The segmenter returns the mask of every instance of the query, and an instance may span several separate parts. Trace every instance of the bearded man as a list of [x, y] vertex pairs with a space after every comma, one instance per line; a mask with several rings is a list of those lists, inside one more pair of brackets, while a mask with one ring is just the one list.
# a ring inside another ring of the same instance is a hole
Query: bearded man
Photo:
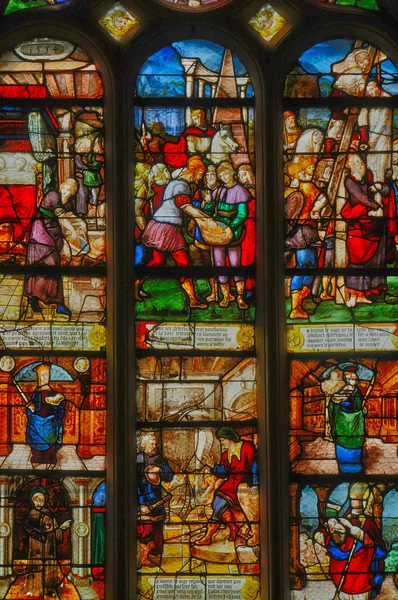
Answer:
[[[373, 183], [373, 175], [358, 154], [352, 154], [348, 157], [346, 165], [349, 169], [349, 173], [344, 182], [348, 198], [341, 212], [341, 216], [347, 223], [347, 236], [348, 268], [382, 268], [386, 266], [387, 250], [394, 244], [397, 231], [397, 224], [395, 219], [388, 218], [395, 213], [395, 201], [388, 185], [379, 182]], [[346, 305], [351, 308], [356, 306], [357, 302], [370, 303], [369, 294], [379, 294], [386, 286], [385, 277], [369, 275], [364, 276], [352, 275], [346, 275], [345, 282], [347, 296]], [[379, 217], [387, 217], [385, 220]]]
[[291, 111], [284, 111], [284, 120], [283, 143], [283, 147], [288, 159], [293, 155], [295, 150], [297, 141], [302, 131], [297, 125], [296, 119], [297, 119], [296, 115]]

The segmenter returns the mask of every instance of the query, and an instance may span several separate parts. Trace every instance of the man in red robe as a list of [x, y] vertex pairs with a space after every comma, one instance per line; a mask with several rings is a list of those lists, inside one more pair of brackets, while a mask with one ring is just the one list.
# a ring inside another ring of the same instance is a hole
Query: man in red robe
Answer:
[[[395, 252], [395, 237], [397, 233], [397, 224], [396, 219], [390, 217], [394, 214], [395, 207], [393, 194], [389, 186], [384, 183], [374, 183], [371, 171], [367, 169], [365, 164], [360, 156], [354, 153], [349, 155], [347, 162], [349, 173], [345, 180], [345, 186], [348, 198], [341, 212], [341, 216], [347, 223], [347, 238], [348, 268], [382, 268], [387, 266], [387, 257], [389, 261]], [[358, 302], [372, 303], [367, 297], [371, 294], [379, 294], [386, 286], [385, 278], [375, 275], [358, 276], [346, 275], [347, 307], [354, 307]]]
[[256, 448], [251, 441], [242, 440], [233, 428], [225, 426], [216, 431], [216, 437], [220, 439], [222, 451], [221, 461], [213, 467], [212, 472], [216, 477], [224, 479], [223, 483], [217, 488], [212, 502], [213, 513], [204, 535], [196, 541], [194, 545], [211, 545], [213, 537], [220, 528], [222, 523], [227, 523], [229, 528], [229, 540], [234, 541], [238, 533], [243, 537], [243, 526], [246, 522], [246, 517], [238, 498], [238, 485], [245, 484], [251, 486], [258, 485], [258, 473], [256, 457]]
[[350, 506], [342, 517], [330, 518], [322, 529], [315, 534], [315, 540], [326, 548], [330, 557], [329, 573], [338, 591], [340, 600], [370, 600], [378, 595], [384, 578], [384, 559], [386, 555], [386, 548], [379, 528], [373, 516], [367, 515], [372, 493], [367, 483], [359, 482], [351, 484], [349, 493], [350, 501]]
[[216, 132], [215, 128], [207, 124], [205, 113], [203, 109], [199, 108], [192, 111], [191, 116], [192, 120], [192, 124], [185, 129], [177, 143], [170, 142], [165, 144], [164, 151], [165, 161], [167, 165], [176, 168], [184, 167], [187, 163], [189, 155], [198, 154], [204, 156], [210, 149], [212, 138]]

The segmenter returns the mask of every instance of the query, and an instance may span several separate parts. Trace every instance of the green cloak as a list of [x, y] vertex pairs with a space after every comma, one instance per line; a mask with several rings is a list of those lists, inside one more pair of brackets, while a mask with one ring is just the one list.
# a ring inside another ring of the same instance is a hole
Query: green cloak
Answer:
[[[360, 449], [363, 445], [365, 437], [365, 421], [362, 404], [363, 398], [361, 392], [357, 389], [348, 400], [338, 405], [332, 399], [329, 404], [329, 417], [331, 428], [332, 436], [335, 443], [345, 448], [352, 449]], [[345, 410], [341, 408], [341, 404], [345, 407]]]

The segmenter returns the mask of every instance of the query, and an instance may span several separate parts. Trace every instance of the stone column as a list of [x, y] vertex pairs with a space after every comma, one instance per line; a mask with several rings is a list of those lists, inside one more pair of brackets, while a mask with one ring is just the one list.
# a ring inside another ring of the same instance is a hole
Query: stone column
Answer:
[[198, 82], [198, 96], [199, 98], [203, 98], [204, 96], [204, 87], [205, 83], [204, 80], [199, 79]]
[[74, 153], [73, 118], [73, 112], [60, 110], [57, 115], [57, 119], [59, 127], [59, 136], [57, 140], [58, 166], [58, 174], [59, 184], [63, 183], [66, 179], [73, 178], [75, 173], [74, 162]]
[[[192, 75], [186, 75], [186, 97], [191, 99], [194, 95], [194, 76]], [[188, 127], [191, 123], [191, 111], [190, 107], [186, 107], [185, 114], [186, 124]]]
[[9, 485], [11, 481], [11, 477], [1, 477], [0, 480], [0, 578], [7, 577], [12, 575], [12, 567], [10, 566], [12, 563], [12, 546], [13, 538], [12, 534], [13, 520], [13, 508], [9, 503]]
[[326, 517], [326, 505], [327, 499], [331, 490], [331, 486], [314, 486], [313, 490], [314, 489], [317, 495], [319, 502], [319, 515], [321, 519], [325, 519]]
[[211, 86], [211, 97], [215, 97], [217, 85], [216, 83], [212, 83]]
[[89, 525], [90, 521], [90, 508], [87, 500], [88, 494], [88, 488], [90, 479], [74, 479], [74, 483], [78, 488], [78, 493], [77, 497], [72, 505], [72, 516], [73, 520], [71, 536], [72, 544], [72, 562], [78, 566], [73, 568], [73, 573], [80, 578], [88, 578], [91, 574], [91, 570], [90, 566], [91, 560], [91, 546], [90, 548], [91, 534]]
[[188, 98], [192, 98], [194, 95], [194, 76], [192, 75], [187, 75], [186, 78], [186, 97]]
[[[247, 123], [248, 122], [248, 118], [247, 107], [242, 107], [242, 113], [243, 123]], [[240, 97], [242, 98], [246, 98], [247, 85], [242, 85], [240, 88]]]

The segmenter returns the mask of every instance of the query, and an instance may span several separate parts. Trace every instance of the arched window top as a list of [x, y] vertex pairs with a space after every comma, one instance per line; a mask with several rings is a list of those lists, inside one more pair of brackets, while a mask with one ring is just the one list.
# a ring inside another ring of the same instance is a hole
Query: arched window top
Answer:
[[4, 14], [9, 14], [18, 11], [26, 9], [37, 8], [54, 8], [60, 5], [65, 4], [69, 4], [71, 0], [53, 0], [9, 0], [4, 11]]
[[69, 41], [47, 38], [37, 38], [25, 41], [8, 51], [0, 57], [0, 98], [49, 98], [72, 99], [95, 99], [103, 97], [103, 88], [101, 79], [93, 62], [83, 50]]
[[253, 97], [254, 93], [246, 67], [231, 50], [213, 42], [201, 39], [192, 39], [173, 43], [163, 48], [154, 54], [145, 62], [138, 75], [136, 94], [142, 97], [175, 97], [198, 98], [205, 97], [228, 98], [249, 97]]
[[304, 52], [299, 59], [295, 67], [287, 77], [285, 88], [285, 97], [292, 98], [307, 98], [349, 96], [359, 97], [381, 95], [373, 92], [373, 86], [367, 87], [371, 81], [377, 82], [383, 90], [385, 95], [394, 95], [398, 94], [397, 71], [397, 66], [378, 48], [366, 42], [352, 38], [339, 38], [318, 43]]

